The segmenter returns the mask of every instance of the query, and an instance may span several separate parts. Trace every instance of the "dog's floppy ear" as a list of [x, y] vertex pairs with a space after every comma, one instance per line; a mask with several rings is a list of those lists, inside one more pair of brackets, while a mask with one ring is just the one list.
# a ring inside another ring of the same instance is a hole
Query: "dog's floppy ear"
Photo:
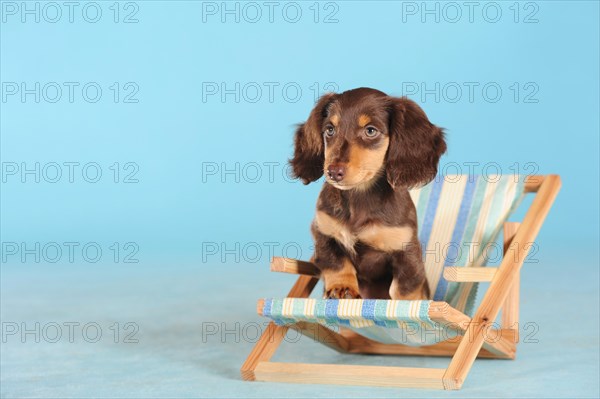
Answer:
[[431, 123], [422, 109], [414, 102], [404, 97], [400, 98], [390, 97], [390, 122], [389, 130], [390, 140], [386, 163], [386, 174], [388, 182], [393, 188], [400, 187], [409, 188], [428, 183], [436, 176], [439, 158], [446, 150], [446, 146], [443, 129], [436, 126]]
[[295, 135], [295, 143], [294, 156], [290, 161], [294, 177], [299, 178], [306, 184], [310, 183], [317, 180], [323, 175], [324, 159], [324, 148], [322, 126], [322, 122], [327, 115], [328, 107], [334, 99], [336, 95], [335, 93], [327, 93], [320, 98], [311, 112], [306, 122], [298, 126]]

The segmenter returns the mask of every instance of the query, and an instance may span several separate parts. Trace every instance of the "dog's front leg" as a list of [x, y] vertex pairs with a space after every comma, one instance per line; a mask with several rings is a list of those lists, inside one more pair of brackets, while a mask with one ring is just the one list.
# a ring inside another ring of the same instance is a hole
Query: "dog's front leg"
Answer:
[[425, 274], [425, 270], [421, 255], [420, 245], [408, 245], [403, 251], [395, 251], [392, 255], [392, 261], [393, 279], [389, 291], [390, 299], [405, 300], [414, 300], [429, 299], [430, 292], [427, 280]]
[[324, 297], [330, 299], [356, 299], [360, 298], [358, 282], [355, 268], [348, 258], [344, 258], [342, 261], [342, 266], [336, 269], [330, 268], [326, 268], [322, 269], [321, 275], [323, 279], [325, 287]]
[[345, 250], [335, 239], [324, 235], [313, 229], [313, 233], [315, 240], [315, 252], [312, 261], [321, 270], [321, 277], [324, 283], [324, 297], [328, 299], [347, 299], [360, 298], [358, 282], [356, 269]]

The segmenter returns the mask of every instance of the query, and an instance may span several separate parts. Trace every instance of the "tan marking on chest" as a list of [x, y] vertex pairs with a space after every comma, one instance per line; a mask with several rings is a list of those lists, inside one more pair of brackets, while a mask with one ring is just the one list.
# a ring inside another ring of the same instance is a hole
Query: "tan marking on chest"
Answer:
[[349, 252], [355, 253], [354, 246], [356, 242], [356, 238], [346, 226], [338, 220], [327, 214], [321, 211], [317, 211], [315, 219], [317, 229], [323, 234], [334, 238], [344, 246]]
[[407, 226], [397, 226], [397, 227], [378, 225], [370, 225], [357, 232], [354, 232], [341, 222], [333, 217], [321, 211], [317, 211], [315, 219], [317, 229], [323, 234], [327, 236], [332, 237], [344, 246], [351, 253], [355, 252], [354, 246], [358, 240], [378, 250], [385, 252], [392, 252], [406, 249], [413, 239], [413, 229]]
[[391, 252], [406, 249], [408, 244], [410, 244], [413, 238], [413, 229], [407, 226], [399, 226], [395, 227], [378, 225], [370, 225], [359, 232], [357, 236], [358, 240], [378, 250], [386, 252]]

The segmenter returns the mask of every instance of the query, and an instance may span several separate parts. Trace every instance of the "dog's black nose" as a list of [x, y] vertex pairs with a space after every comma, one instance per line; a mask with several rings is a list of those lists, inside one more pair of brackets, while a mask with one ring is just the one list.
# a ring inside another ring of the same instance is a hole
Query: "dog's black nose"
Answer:
[[340, 182], [344, 178], [346, 169], [344, 166], [338, 165], [330, 165], [328, 168], [328, 174], [330, 178], [336, 182]]

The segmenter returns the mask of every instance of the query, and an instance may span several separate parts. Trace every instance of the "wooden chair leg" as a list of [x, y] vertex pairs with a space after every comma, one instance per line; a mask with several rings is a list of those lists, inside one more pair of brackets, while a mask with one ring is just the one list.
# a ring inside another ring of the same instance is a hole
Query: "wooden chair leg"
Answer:
[[515, 343], [519, 342], [519, 307], [520, 275], [517, 275], [514, 280], [502, 308], [501, 321], [501, 325], [503, 329], [514, 331]]
[[446, 389], [456, 389], [461, 387], [473, 364], [484, 342], [484, 332], [495, 319], [508, 295], [512, 285], [519, 273], [521, 267], [530, 247], [529, 244], [534, 241], [544, 220], [547, 215], [558, 192], [561, 184], [559, 176], [555, 175], [549, 175], [544, 177], [534, 200], [513, 240], [517, 244], [513, 254], [504, 258], [468, 328], [444, 376], [444, 382]]
[[[520, 270], [515, 277], [505, 301], [502, 306], [501, 317], [501, 325], [503, 329], [507, 329], [514, 330], [515, 343], [517, 343], [519, 339], [519, 307], [520, 275]], [[508, 222], [504, 224], [504, 256], [511, 256], [510, 252], [511, 250], [510, 246], [517, 231], [520, 225], [518, 222]]]
[[[256, 380], [255, 372], [257, 365], [261, 362], [266, 362], [272, 357], [276, 350], [283, 340], [288, 330], [289, 326], [279, 326], [271, 322], [261, 336], [241, 368], [241, 375], [244, 380]], [[292, 297], [305, 298], [309, 296], [319, 279], [309, 276], [300, 276], [288, 294], [288, 297]]]

